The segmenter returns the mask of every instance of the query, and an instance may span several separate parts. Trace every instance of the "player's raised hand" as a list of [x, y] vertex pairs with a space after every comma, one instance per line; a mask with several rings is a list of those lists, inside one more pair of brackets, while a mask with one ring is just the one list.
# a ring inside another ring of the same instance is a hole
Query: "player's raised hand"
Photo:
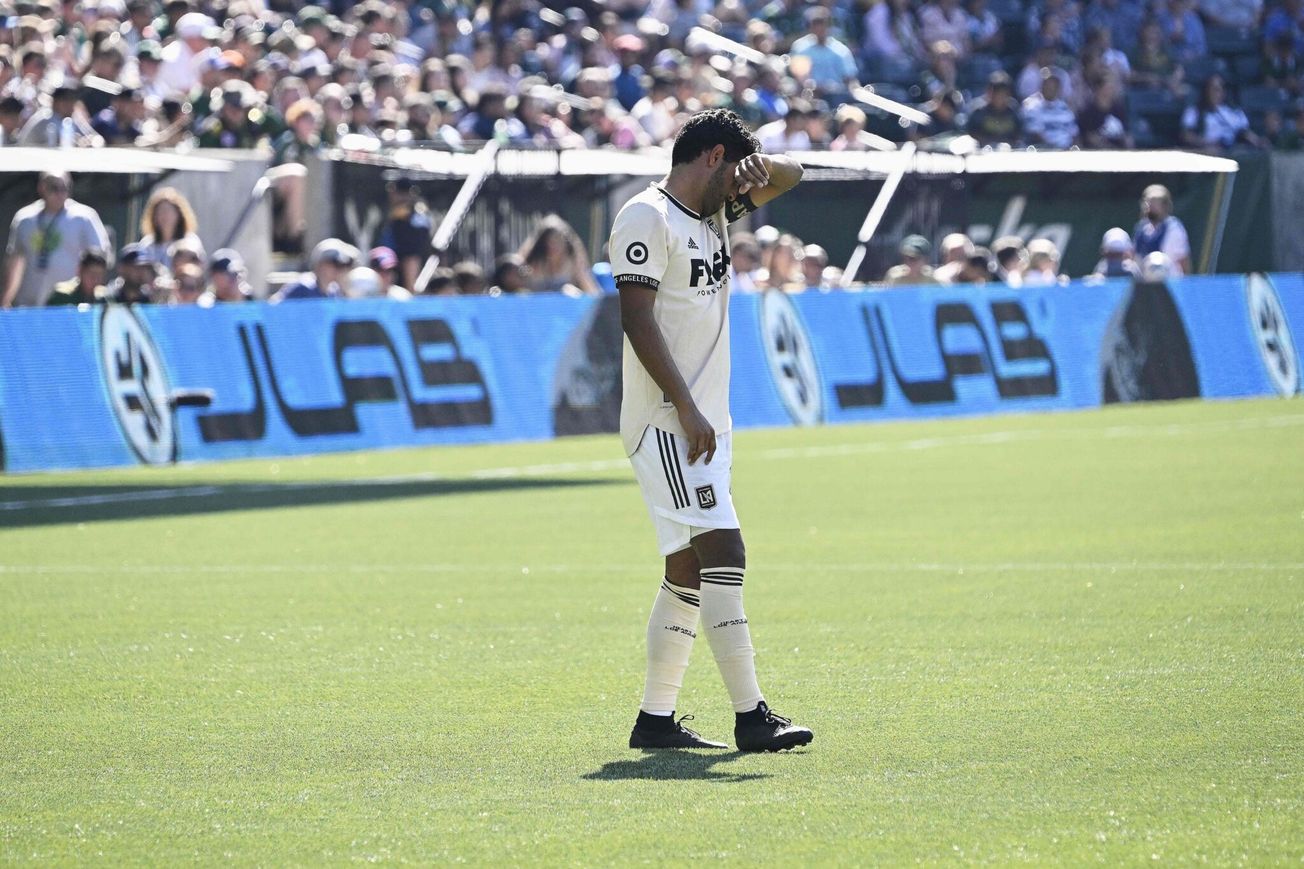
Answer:
[[735, 171], [735, 176], [737, 187], [737, 195], [743, 195], [754, 189], [762, 188], [770, 184], [770, 173], [764, 155], [758, 154], [751, 154], [740, 161]]
[[693, 465], [699, 457], [705, 455], [705, 463], [709, 465], [716, 450], [716, 435], [712, 426], [694, 405], [678, 411], [679, 421], [685, 433], [687, 444], [687, 455], [689, 464]]

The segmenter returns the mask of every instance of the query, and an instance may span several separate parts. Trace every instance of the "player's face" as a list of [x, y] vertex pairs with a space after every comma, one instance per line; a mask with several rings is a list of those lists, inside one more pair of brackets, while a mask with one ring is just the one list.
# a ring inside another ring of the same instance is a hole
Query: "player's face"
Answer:
[[736, 192], [736, 181], [735, 174], [738, 163], [725, 160], [721, 160], [712, 175], [703, 194], [702, 209], [702, 214], [713, 214], [723, 207], [728, 198]]

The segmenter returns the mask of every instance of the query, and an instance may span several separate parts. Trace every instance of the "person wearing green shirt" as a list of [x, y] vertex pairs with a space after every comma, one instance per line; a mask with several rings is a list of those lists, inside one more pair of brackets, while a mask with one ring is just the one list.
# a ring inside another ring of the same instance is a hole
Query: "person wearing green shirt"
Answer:
[[104, 282], [107, 273], [108, 263], [106, 252], [97, 248], [90, 248], [83, 252], [80, 258], [76, 277], [68, 281], [56, 284], [52, 293], [46, 301], [46, 306], [78, 305], [85, 304], [102, 304], [106, 302]]

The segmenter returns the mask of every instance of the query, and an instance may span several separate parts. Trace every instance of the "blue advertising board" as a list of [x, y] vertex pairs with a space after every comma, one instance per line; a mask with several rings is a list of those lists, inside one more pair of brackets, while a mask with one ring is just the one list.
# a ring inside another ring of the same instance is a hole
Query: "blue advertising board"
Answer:
[[[402, 446], [536, 439], [617, 429], [619, 404], [621, 339], [617, 298], [534, 297], [321, 301], [200, 308], [153, 306], [0, 311], [0, 468], [12, 472], [285, 455]], [[1297, 394], [1300, 390], [1300, 353], [1292, 335], [1304, 335], [1304, 277], [1295, 275], [1190, 277], [1154, 285], [1115, 281], [1032, 288], [936, 287], [867, 292], [738, 295], [731, 301], [733, 415], [737, 428], [1093, 407], [1106, 403], [1179, 398]]]

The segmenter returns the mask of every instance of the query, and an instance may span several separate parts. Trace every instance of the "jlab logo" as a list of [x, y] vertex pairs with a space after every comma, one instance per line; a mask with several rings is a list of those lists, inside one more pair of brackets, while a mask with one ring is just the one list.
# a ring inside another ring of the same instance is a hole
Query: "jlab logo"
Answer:
[[129, 307], [110, 305], [105, 308], [100, 325], [101, 362], [111, 405], [128, 444], [143, 463], [160, 464], [173, 461], [176, 456], [176, 436], [170, 402], [170, 391], [161, 356], [147, 330]]
[[691, 259], [691, 269], [690, 286], [695, 288], [704, 283], [712, 283], [717, 282], [724, 278], [732, 259], [721, 251], [716, 251], [712, 265], [708, 264], [706, 260], [698, 258]]

